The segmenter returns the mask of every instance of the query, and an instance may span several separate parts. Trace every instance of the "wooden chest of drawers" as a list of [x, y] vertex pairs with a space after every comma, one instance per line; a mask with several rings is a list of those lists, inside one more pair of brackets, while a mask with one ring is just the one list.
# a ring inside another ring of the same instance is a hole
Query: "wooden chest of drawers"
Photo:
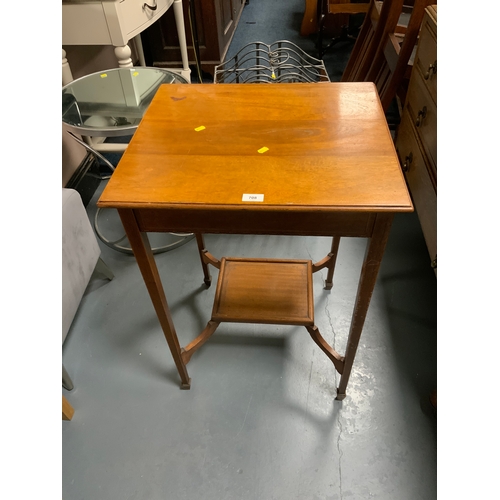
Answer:
[[396, 148], [420, 222], [431, 260], [431, 264], [437, 273], [437, 109], [437, 5], [427, 7], [422, 25], [416, 54], [401, 122], [396, 135]]

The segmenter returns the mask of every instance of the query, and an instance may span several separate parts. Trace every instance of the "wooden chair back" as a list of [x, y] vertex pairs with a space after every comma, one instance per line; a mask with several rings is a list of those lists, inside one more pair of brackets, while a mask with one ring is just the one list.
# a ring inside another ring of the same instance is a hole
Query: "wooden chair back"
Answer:
[[[370, 7], [343, 75], [341, 81], [371, 81], [375, 83], [381, 100], [384, 111], [387, 111], [394, 97], [399, 94], [403, 103], [405, 99], [406, 91], [405, 81], [409, 81], [412, 63], [411, 58], [416, 45], [425, 10], [428, 5], [435, 4], [437, 0], [414, 0], [412, 7], [405, 7], [404, 0], [385, 0], [381, 2], [371, 0]], [[401, 17], [405, 13], [410, 17], [406, 25], [399, 24]]]
[[399, 94], [403, 104], [405, 100], [407, 86], [410, 77], [412, 66], [412, 55], [415, 50], [426, 6], [435, 4], [436, 0], [415, 0], [410, 12], [410, 17], [407, 25], [402, 30], [399, 24], [393, 32], [389, 32], [384, 39], [368, 73], [366, 80], [375, 82], [384, 110], [387, 110], [395, 96]]
[[384, 41], [389, 33], [394, 31], [397, 25], [403, 5], [404, 0], [384, 0], [383, 2], [371, 0], [363, 23], [352, 51], [347, 65], [342, 76], [341, 81], [369, 81], [366, 79], [374, 60], [377, 55], [383, 39]]

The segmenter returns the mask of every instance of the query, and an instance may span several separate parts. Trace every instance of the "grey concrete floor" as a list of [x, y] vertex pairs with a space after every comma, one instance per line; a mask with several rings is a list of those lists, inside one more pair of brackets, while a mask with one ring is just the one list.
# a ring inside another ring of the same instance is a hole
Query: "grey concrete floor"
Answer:
[[[72, 421], [62, 423], [62, 492], [64, 500], [255, 499], [337, 499], [430, 500], [436, 497], [436, 419], [427, 405], [428, 394], [436, 387], [436, 283], [416, 214], [396, 216], [344, 401], [334, 401], [338, 377], [332, 365], [303, 327], [223, 323], [211, 339], [194, 355], [187, 368], [192, 379], [191, 391], [180, 390], [178, 374], [134, 258], [101, 245], [103, 259], [112, 269], [116, 278], [110, 282], [95, 276], [90, 283], [63, 348], [63, 361], [76, 387], [63, 393], [76, 410]], [[187, 344], [202, 330], [210, 316], [215, 287], [206, 290], [194, 239], [180, 248], [155, 256], [181, 345]], [[366, 240], [346, 238], [341, 242], [332, 292], [323, 291], [324, 270], [314, 275], [315, 318], [322, 335], [343, 354]], [[216, 256], [240, 256], [320, 259], [329, 251], [329, 238], [302, 237], [206, 235], [207, 247]], [[109, 210], [102, 214], [102, 229], [112, 238], [119, 225], [115, 212]], [[88, 207], [89, 218], [93, 218], [98, 191]], [[153, 245], [167, 237], [152, 235]], [[218, 270], [211, 268], [215, 283]]]

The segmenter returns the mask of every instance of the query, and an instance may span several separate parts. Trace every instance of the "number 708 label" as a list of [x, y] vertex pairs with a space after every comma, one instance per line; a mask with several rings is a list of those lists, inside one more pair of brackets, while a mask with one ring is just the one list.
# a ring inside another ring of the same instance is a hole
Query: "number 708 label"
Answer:
[[264, 194], [243, 194], [242, 199], [242, 201], [255, 202], [263, 202], [264, 200]]

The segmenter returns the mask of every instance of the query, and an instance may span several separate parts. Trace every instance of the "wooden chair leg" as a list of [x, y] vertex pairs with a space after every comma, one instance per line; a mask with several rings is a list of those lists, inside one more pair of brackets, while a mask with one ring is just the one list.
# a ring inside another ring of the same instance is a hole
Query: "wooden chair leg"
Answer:
[[73, 408], [67, 400], [63, 394], [62, 399], [62, 419], [67, 421], [71, 420], [75, 412]]

